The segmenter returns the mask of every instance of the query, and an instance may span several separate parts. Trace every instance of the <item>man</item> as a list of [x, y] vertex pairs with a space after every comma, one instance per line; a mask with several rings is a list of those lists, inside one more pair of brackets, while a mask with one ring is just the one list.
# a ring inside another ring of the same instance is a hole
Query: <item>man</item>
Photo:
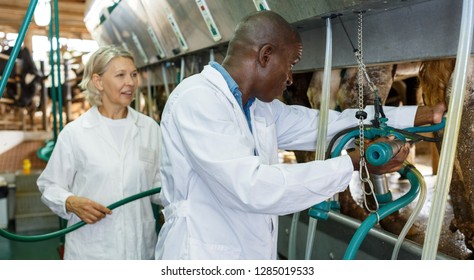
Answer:
[[[348, 185], [353, 171], [359, 168], [358, 151], [334, 159], [289, 165], [278, 164], [277, 149], [296, 150], [315, 150], [319, 111], [299, 106], [288, 106], [276, 99], [292, 82], [292, 68], [302, 57], [302, 43], [298, 32], [279, 15], [271, 11], [261, 11], [247, 16], [237, 27], [222, 65], [211, 63], [201, 73], [185, 79], [170, 96], [163, 112], [161, 125], [163, 141], [161, 167], [163, 185], [161, 195], [166, 221], [160, 233], [156, 249], [156, 259], [276, 259], [277, 229], [277, 217], [306, 209], [345, 189]], [[440, 121], [445, 107], [434, 110], [428, 107], [385, 108], [385, 112], [391, 121], [396, 121], [398, 127], [408, 127], [414, 124], [420, 124]], [[353, 109], [342, 113], [330, 112], [328, 139], [344, 128], [352, 127], [358, 123]], [[379, 174], [399, 170], [410, 149], [405, 145], [389, 164], [376, 168], [371, 166], [370, 172]], [[369, 115], [373, 115], [373, 108], [366, 108]]]

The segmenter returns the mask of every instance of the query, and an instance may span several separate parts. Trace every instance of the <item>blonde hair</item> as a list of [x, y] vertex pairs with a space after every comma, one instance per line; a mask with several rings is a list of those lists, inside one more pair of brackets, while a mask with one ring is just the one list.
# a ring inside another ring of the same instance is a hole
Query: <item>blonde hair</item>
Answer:
[[95, 74], [102, 75], [106, 71], [109, 64], [114, 58], [120, 57], [129, 58], [135, 63], [134, 57], [131, 53], [124, 49], [113, 45], [109, 45], [107, 46], [103, 46], [93, 53], [86, 64], [84, 68], [83, 79], [79, 85], [84, 91], [87, 101], [93, 106], [102, 104], [102, 100], [101, 96], [99, 92], [95, 86], [92, 80], [92, 76]]

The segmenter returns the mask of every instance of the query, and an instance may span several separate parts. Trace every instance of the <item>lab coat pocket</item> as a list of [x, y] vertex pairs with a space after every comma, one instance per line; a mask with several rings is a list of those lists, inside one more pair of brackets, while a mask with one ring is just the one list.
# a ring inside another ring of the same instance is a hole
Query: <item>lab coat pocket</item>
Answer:
[[[155, 150], [144, 147], [139, 147], [139, 151], [138, 155], [140, 163], [140, 167], [141, 165], [147, 172], [152, 172], [153, 169], [155, 164]], [[146, 175], [150, 175], [152, 174], [148, 174]]]
[[239, 259], [241, 253], [241, 249], [236, 247], [232, 247], [227, 245], [220, 244], [204, 243], [203, 241], [189, 237], [189, 259], [196, 259], [207, 260], [211, 259], [232, 260]]
[[139, 157], [140, 161], [143, 161], [152, 164], [154, 164], [155, 160], [155, 150], [147, 148], [148, 147], [139, 147]]
[[156, 172], [158, 167], [155, 165], [157, 161], [155, 161], [155, 150], [144, 147], [139, 147], [138, 153], [139, 163], [139, 175], [140, 173], [139, 179], [142, 186], [144, 188], [143, 191], [146, 190], [153, 184]]

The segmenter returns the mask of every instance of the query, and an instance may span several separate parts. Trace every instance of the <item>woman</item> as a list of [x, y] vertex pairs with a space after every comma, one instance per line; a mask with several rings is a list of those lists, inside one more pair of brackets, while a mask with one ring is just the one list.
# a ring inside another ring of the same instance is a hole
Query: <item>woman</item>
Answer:
[[88, 224], [66, 235], [64, 259], [153, 259], [156, 240], [155, 222], [151, 202], [158, 203], [158, 196], [147, 197], [124, 205], [112, 211], [105, 206], [130, 196], [160, 186], [159, 167], [159, 152], [160, 130], [159, 125], [152, 119], [134, 110], [130, 106], [137, 88], [138, 74], [132, 55], [128, 52], [114, 46], [106, 46], [98, 49], [90, 58], [85, 67], [83, 80], [80, 84], [92, 106], [89, 110], [74, 121], [65, 126], [59, 135], [49, 162], [37, 182], [42, 195], [42, 201], [54, 212], [61, 217], [68, 220], [68, 227], [82, 220]]

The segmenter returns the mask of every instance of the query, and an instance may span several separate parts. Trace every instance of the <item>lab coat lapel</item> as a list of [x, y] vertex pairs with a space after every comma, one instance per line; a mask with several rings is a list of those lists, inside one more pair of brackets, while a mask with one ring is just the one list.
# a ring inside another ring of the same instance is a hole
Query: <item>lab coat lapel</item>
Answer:
[[246, 118], [242, 109], [236, 99], [230, 91], [226, 82], [220, 73], [215, 69], [211, 66], [207, 65], [201, 73], [204, 77], [220, 91], [221, 91], [226, 98], [231, 104], [233, 108], [234, 115], [238, 121], [240, 129], [248, 139], [254, 142], [254, 139], [250, 130], [248, 126]]
[[268, 105], [258, 100], [256, 100], [250, 109], [253, 130], [253, 134], [255, 145], [257, 148], [257, 152], [259, 156], [262, 163], [267, 164], [274, 164], [278, 163], [278, 152], [277, 154], [278, 146], [276, 140], [276, 136], [275, 125], [273, 120], [271, 111], [269, 109]]
[[128, 151], [129, 148], [133, 141], [131, 140], [138, 136], [140, 124], [140, 120], [136, 111], [134, 111], [130, 106], [128, 109], [128, 113], [133, 122], [133, 125], [129, 126], [128, 130], [125, 135], [123, 146], [123, 151]]

